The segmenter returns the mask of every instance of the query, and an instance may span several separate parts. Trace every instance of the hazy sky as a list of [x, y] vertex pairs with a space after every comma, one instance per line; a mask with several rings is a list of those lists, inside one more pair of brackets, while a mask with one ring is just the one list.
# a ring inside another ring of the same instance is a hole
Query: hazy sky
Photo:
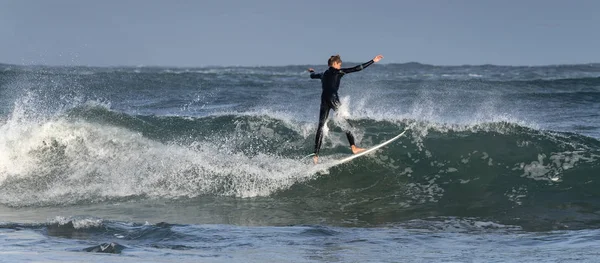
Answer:
[[170, 0], [0, 0], [0, 63], [103, 66], [114, 65], [150, 65], [175, 66], [324, 64], [330, 55], [339, 53], [345, 61], [363, 62], [382, 52], [386, 63], [418, 62], [441, 65], [478, 64], [529, 65], [600, 62], [600, 1], [586, 0], [367, 0]]

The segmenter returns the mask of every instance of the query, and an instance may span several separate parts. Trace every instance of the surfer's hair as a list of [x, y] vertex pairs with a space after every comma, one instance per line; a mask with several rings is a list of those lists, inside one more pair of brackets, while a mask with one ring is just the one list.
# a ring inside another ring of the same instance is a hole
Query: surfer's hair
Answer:
[[333, 55], [335, 56], [331, 56], [328, 60], [328, 66], [332, 66], [333, 64], [337, 62], [338, 63], [342, 63], [342, 61], [340, 55]]

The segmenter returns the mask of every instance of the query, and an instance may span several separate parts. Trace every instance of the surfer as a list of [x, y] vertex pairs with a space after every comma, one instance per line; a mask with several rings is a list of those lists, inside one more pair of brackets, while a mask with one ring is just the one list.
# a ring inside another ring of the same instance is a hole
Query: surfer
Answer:
[[[320, 79], [322, 84], [322, 90], [318, 128], [316, 134], [313, 160], [315, 164], [318, 162], [318, 157], [322, 142], [323, 136], [323, 127], [327, 121], [330, 110], [337, 111], [341, 104], [338, 95], [338, 91], [341, 78], [346, 74], [360, 71], [374, 63], [379, 62], [383, 57], [382, 55], [378, 55], [369, 61], [351, 68], [341, 68], [342, 62], [340, 55], [330, 56], [328, 63], [329, 68], [322, 73], [315, 73], [314, 69], [310, 68], [308, 69], [311, 79]], [[365, 149], [356, 147], [354, 137], [349, 129], [346, 131], [346, 135], [353, 153], [354, 154], [364, 151]]]

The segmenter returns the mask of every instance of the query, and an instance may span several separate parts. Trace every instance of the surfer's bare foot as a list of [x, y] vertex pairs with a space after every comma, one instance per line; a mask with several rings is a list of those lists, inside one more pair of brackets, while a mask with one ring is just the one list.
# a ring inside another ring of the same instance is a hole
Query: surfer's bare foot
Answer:
[[352, 144], [351, 149], [353, 153], [354, 154], [356, 154], [364, 151], [367, 149], [356, 147], [358, 146], [353, 145]]
[[318, 156], [314, 155], [316, 156], [313, 156], [313, 161], [315, 165], [318, 163]]

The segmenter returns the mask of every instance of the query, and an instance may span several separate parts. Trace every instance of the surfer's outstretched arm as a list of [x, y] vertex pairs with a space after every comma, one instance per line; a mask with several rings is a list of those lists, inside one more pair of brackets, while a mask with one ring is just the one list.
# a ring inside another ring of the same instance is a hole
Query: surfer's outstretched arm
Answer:
[[311, 73], [310, 74], [311, 79], [321, 79], [322, 75], [322, 73], [315, 73], [314, 69], [310, 68], [307, 70]]
[[340, 71], [347, 74], [347, 73], [351, 73], [363, 70], [365, 68], [381, 60], [384, 57], [381, 55], [379, 55], [367, 62], [350, 68], [344, 68], [340, 69]]

